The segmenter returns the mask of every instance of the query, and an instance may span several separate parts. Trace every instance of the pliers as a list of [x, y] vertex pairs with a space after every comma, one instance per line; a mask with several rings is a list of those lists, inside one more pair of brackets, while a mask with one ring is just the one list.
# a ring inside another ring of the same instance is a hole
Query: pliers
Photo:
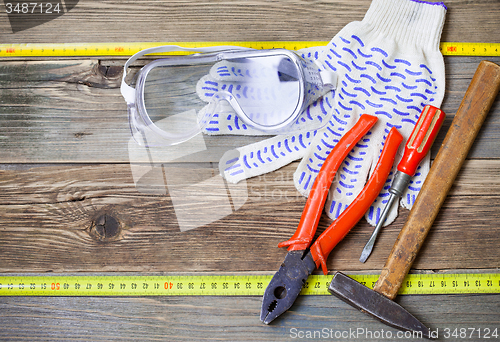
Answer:
[[392, 127], [387, 137], [378, 162], [371, 176], [363, 189], [355, 199], [344, 211], [318, 238], [309, 248], [316, 231], [331, 184], [340, 165], [357, 143], [371, 128], [377, 122], [377, 117], [363, 114], [353, 128], [344, 134], [325, 160], [314, 182], [305, 205], [297, 230], [290, 240], [279, 243], [278, 247], [288, 247], [288, 252], [283, 263], [271, 280], [264, 294], [260, 317], [263, 323], [268, 324], [290, 308], [298, 296], [308, 277], [316, 268], [321, 266], [324, 274], [328, 273], [326, 259], [331, 251], [357, 223], [363, 216], [381, 191], [392, 168], [396, 153], [403, 138], [396, 128]]

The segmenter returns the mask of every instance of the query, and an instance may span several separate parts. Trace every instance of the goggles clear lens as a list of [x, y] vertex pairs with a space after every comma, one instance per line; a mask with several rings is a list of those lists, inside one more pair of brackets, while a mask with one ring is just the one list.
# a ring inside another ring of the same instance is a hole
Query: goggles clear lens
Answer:
[[133, 134], [139, 144], [152, 146], [171, 145], [185, 141], [201, 132], [212, 133], [228, 122], [232, 125], [250, 131], [254, 134], [289, 134], [294, 132], [319, 129], [328, 122], [328, 118], [310, 118], [304, 110], [308, 105], [330, 90], [331, 86], [325, 86], [317, 67], [288, 50], [278, 49], [274, 50], [233, 50], [159, 59], [147, 64], [138, 74], [135, 86], [135, 100], [128, 104], [130, 125]]

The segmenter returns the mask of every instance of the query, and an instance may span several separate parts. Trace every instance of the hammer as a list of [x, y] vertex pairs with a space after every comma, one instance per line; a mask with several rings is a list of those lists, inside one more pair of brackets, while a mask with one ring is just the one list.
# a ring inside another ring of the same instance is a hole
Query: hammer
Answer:
[[329, 287], [329, 292], [362, 311], [371, 315], [388, 325], [398, 329], [415, 332], [427, 338], [431, 338], [428, 328], [401, 306], [393, 301], [397, 294], [417, 255], [468, 153], [500, 89], [500, 65], [487, 61], [482, 61], [479, 65], [443, 142], [405, 224], [400, 232], [378, 280], [372, 290], [339, 272], [334, 275]]

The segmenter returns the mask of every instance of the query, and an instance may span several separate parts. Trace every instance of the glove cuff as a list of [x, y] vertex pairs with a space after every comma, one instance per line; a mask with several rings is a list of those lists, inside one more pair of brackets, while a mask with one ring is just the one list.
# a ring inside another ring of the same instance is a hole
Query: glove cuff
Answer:
[[443, 2], [429, 2], [414, 0], [373, 0], [371, 5], [364, 18], [362, 23], [370, 26], [370, 31], [378, 35], [387, 36], [392, 37], [401, 48], [413, 49], [416, 47], [435, 50], [439, 48], [440, 39], [447, 9]]

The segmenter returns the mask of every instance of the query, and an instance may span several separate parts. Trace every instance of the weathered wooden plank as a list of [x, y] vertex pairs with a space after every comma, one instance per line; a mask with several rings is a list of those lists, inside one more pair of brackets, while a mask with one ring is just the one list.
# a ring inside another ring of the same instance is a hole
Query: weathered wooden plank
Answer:
[[[2, 99], [0, 106], [0, 161], [4, 163], [101, 162], [127, 162], [131, 160], [129, 145], [133, 150], [138, 148], [131, 139], [128, 124], [126, 106], [119, 92], [119, 85], [121, 73], [120, 67], [104, 67], [96, 60], [65, 60], [45, 62], [0, 62], [0, 91]], [[459, 105], [472, 76], [481, 58], [446, 58], [447, 78], [447, 90], [442, 109], [449, 115], [432, 152], [436, 152]], [[500, 100], [497, 99], [469, 157], [474, 158], [500, 158], [500, 150], [496, 147], [500, 142]], [[207, 151], [196, 154], [192, 161], [211, 161], [218, 162], [219, 158], [225, 151], [264, 138], [227, 136], [211, 137], [204, 136]], [[500, 58], [491, 59], [500, 63]], [[162, 153], [171, 153], [166, 150]]]
[[[338, 340], [347, 341], [423, 341], [410, 335], [397, 336], [398, 331], [383, 324], [331, 296], [300, 296], [290, 310], [269, 325], [262, 324], [259, 320], [261, 297], [174, 297], [122, 298], [59, 298], [55, 297], [37, 298], [22, 298], [6, 297], [0, 298], [0, 315], [2, 323], [0, 339], [22, 341], [54, 340], [60, 338], [73, 341], [191, 341], [195, 340], [242, 341]], [[500, 303], [500, 295], [463, 295], [457, 296], [437, 295], [399, 296], [397, 301], [439, 335], [439, 341], [478, 341], [494, 339], [483, 339], [488, 328], [491, 333], [498, 327], [498, 307]], [[466, 337], [460, 338], [460, 329], [465, 329]], [[450, 335], [458, 328], [457, 338]]]
[[[135, 166], [124, 164], [91, 164], [87, 165], [59, 164], [44, 164], [20, 165], [0, 164], [0, 205], [16, 205], [58, 203], [82, 201], [90, 198], [117, 197], [121, 194], [125, 201], [127, 197], [163, 195], [167, 193], [170, 184], [166, 185], [161, 169], [157, 173], [155, 168], [150, 174], [145, 176], [148, 182], [135, 182], [133, 176]], [[500, 161], [495, 159], [487, 160], [467, 159], [449, 194], [451, 196], [473, 196], [494, 197], [500, 193]], [[306, 201], [293, 186], [293, 174], [298, 165], [297, 161], [274, 172], [256, 177], [246, 181], [248, 196], [256, 201], [283, 203]], [[177, 186], [185, 186], [195, 181], [195, 177], [202, 177], [198, 181], [203, 180], [208, 174], [211, 178], [217, 170], [215, 165], [209, 163], [189, 164], [173, 163], [164, 169], [177, 176]], [[151, 170], [150, 166], [137, 166], [144, 169]], [[221, 185], [211, 184], [212, 189]]]
[[[333, 0], [312, 3], [295, 0], [266, 1], [260, 0], [247, 1], [197, 2], [186, 0], [171, 1], [165, 0], [152, 2], [141, 1], [132, 3], [90, 0], [78, 3], [71, 11], [54, 20], [39, 26], [13, 34], [6, 15], [0, 21], [0, 41], [5, 43], [48, 42], [54, 43], [81, 42], [159, 41], [231, 41], [328, 40], [349, 22], [362, 19], [370, 4], [370, 0]], [[449, 0], [445, 2], [448, 7], [447, 19], [443, 33], [443, 41], [483, 41], [487, 39], [499, 43], [500, 31], [498, 20], [499, 3], [495, 0], [468, 1], [462, 0]]]
[[[201, 179], [209, 175], [213, 183], [199, 183], [194, 187], [187, 183], [175, 183], [175, 178], [169, 176], [166, 187], [162, 173], [139, 187], [140, 192], [135, 188], [129, 165], [109, 165], [35, 167], [26, 171], [15, 170], [0, 171], [0, 184], [0, 272], [95, 271], [274, 271], [287, 252], [276, 247], [278, 243], [289, 238], [295, 230], [305, 201], [292, 186], [293, 165], [272, 176], [261, 176], [232, 188], [216, 181], [214, 170], [209, 167], [195, 172], [184, 165], [181, 169], [184, 181], [193, 174]], [[480, 268], [498, 268], [500, 229], [498, 222], [500, 214], [496, 208], [500, 205], [499, 160], [471, 160], [466, 165], [442, 210], [414, 266], [419, 269]], [[373, 229], [365, 222], [359, 223], [331, 254], [328, 263], [330, 269], [364, 270], [381, 268], [408, 214], [408, 210], [402, 210], [397, 220], [383, 231], [372, 256], [366, 264], [358, 263], [359, 254]], [[325, 218], [320, 222], [320, 233], [331, 221]]]

